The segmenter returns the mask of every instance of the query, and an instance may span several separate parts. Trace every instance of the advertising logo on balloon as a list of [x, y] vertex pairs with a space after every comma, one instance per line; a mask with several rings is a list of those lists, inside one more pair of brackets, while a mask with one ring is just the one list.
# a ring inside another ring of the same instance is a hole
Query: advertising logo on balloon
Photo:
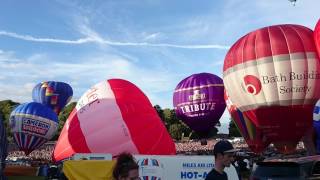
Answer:
[[189, 100], [191, 101], [202, 100], [206, 98], [206, 94], [204, 93], [200, 93], [200, 90], [194, 90], [193, 93], [193, 95], [189, 95]]
[[158, 159], [150, 158], [146, 158], [139, 160], [138, 163], [140, 167], [140, 175], [141, 179], [146, 180], [159, 180], [163, 179], [163, 165]]
[[22, 130], [29, 132], [30, 132], [41, 135], [46, 135], [49, 129], [50, 129], [50, 125], [49, 123], [38, 120], [28, 118], [24, 118], [22, 122]]
[[244, 80], [242, 86], [245, 91], [246, 92], [250, 94], [255, 95], [259, 94], [259, 93], [261, 90], [262, 86], [260, 81], [256, 76], [250, 75], [246, 75], [243, 80]]

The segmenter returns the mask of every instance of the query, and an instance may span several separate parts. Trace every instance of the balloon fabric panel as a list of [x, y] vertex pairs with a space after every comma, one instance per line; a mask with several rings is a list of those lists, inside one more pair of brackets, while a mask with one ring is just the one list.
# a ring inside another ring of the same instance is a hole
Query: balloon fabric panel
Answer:
[[72, 112], [70, 114], [61, 132], [53, 153], [53, 160], [57, 162], [58, 161], [68, 158], [72, 155], [78, 152], [85, 153], [90, 153], [90, 151], [86, 143], [85, 138], [82, 132], [79, 121], [77, 115], [77, 111], [75, 107]]
[[[108, 80], [108, 82], [115, 95], [117, 103], [121, 111], [122, 116], [125, 122], [129, 129], [130, 133], [132, 139], [139, 151], [145, 154], [175, 154], [175, 146], [171, 138], [154, 108], [146, 96], [134, 85], [125, 81], [117, 79]], [[152, 143], [145, 143], [147, 142], [154, 142]]]

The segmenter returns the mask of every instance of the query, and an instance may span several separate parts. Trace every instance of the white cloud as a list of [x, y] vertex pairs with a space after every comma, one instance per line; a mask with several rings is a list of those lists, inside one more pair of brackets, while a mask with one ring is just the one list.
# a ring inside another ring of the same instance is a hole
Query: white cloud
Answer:
[[13, 58], [14, 52], [11, 51], [7, 52], [9, 51], [4, 51], [0, 49], [0, 62], [3, 61], [8, 61], [8, 60], [12, 61], [16, 61], [17, 60]]
[[18, 102], [22, 103], [31, 101], [32, 99], [32, 95], [31, 92], [33, 91], [28, 88], [25, 88], [24, 85], [16, 85], [8, 83], [4, 83], [0, 81], [0, 87], [1, 85], [0, 94], [0, 100], [7, 100], [9, 99]]
[[89, 39], [91, 39], [95, 42], [100, 43], [104, 43], [104, 39], [96, 32], [92, 29], [90, 27], [90, 23], [88, 19], [89, 18], [84, 17], [80, 18], [82, 19], [82, 23], [77, 23], [78, 27], [79, 28], [77, 28], [80, 33]]
[[[137, 85], [150, 99], [153, 104], [165, 103], [163, 98], [159, 103], [158, 93], [162, 93], [171, 92], [175, 85], [175, 79], [172, 73], [161, 70], [157, 67], [149, 68], [138, 65], [135, 61], [114, 55], [102, 54], [96, 54], [88, 55], [91, 59], [84, 57], [76, 63], [70, 63], [66, 61], [57, 62], [53, 62], [49, 54], [34, 54], [24, 59], [19, 59], [19, 62], [10, 62], [10, 58], [8, 61], [0, 61], [0, 72], [11, 72], [0, 78], [0, 85], [6, 86], [1, 89], [0, 99], [10, 99], [23, 102], [30, 100], [31, 92], [36, 83], [49, 80], [62, 81], [69, 83], [74, 89], [74, 99], [78, 99], [85, 91], [95, 84], [106, 79], [117, 78], [125, 79]], [[12, 59], [17, 59], [12, 53]]]
[[71, 44], [82, 44], [97, 41], [94, 39], [88, 38], [84, 38], [76, 40], [66, 40], [62, 39], [44, 38], [38, 38], [28, 35], [22, 35], [11, 32], [4, 31], [0, 31], [0, 35], [14, 38], [27, 41], [38, 42], [56, 43]]
[[94, 43], [109, 45], [116, 46], [136, 46], [157, 47], [179, 48], [190, 49], [229, 49], [229, 46], [213, 44], [207, 44], [189, 45], [177, 44], [161, 43], [135, 42], [123, 42], [111, 41], [104, 39], [103, 39], [96, 33], [95, 33], [89, 29], [85, 26], [83, 26], [82, 29], [83, 31], [88, 37], [75, 40], [58, 39], [48, 38], [39, 38], [28, 35], [22, 35], [11, 32], [4, 31], [0, 31], [0, 35], [14, 38], [27, 41], [49, 43], [75, 44], [79, 44]]
[[144, 32], [143, 31], [142, 36], [145, 41], [153, 41], [159, 39], [162, 35], [162, 33], [158, 32], [157, 33], [153, 33], [149, 34], [149, 33]]

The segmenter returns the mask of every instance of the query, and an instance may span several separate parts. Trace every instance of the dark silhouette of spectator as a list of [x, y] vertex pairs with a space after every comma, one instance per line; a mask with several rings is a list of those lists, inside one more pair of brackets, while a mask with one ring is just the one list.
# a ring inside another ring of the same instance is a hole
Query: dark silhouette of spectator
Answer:
[[113, 170], [113, 178], [116, 180], [139, 180], [139, 167], [132, 155], [129, 153], [124, 152], [117, 156], [117, 160]]
[[0, 112], [0, 160], [1, 158], [0, 176], [1, 180], [5, 180], [7, 178], [4, 175], [3, 171], [4, 171], [6, 164], [6, 160], [8, 153], [8, 142], [6, 132], [6, 127], [4, 125], [2, 115]]

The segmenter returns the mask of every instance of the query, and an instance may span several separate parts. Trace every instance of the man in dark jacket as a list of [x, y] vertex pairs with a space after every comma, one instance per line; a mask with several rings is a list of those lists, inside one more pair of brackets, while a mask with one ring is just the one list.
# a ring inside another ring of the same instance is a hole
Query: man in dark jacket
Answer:
[[228, 178], [227, 174], [224, 172], [224, 168], [226, 167], [230, 167], [231, 164], [234, 159], [234, 154], [237, 150], [233, 148], [232, 144], [229, 141], [225, 140], [221, 140], [215, 144], [213, 152], [214, 154], [215, 159], [214, 168], [210, 171], [205, 180], [227, 180]]

